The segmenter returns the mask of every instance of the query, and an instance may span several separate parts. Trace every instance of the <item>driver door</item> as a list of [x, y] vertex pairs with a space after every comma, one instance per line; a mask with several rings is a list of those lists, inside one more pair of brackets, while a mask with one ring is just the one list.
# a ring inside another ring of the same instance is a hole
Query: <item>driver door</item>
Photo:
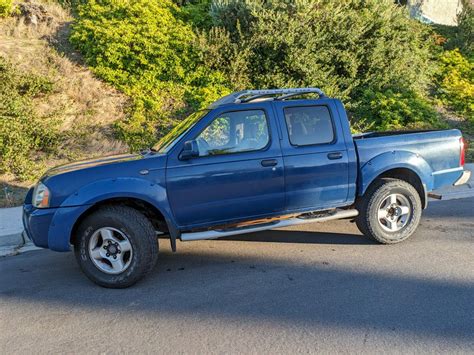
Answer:
[[[272, 108], [267, 102], [262, 105], [246, 105], [244, 110], [239, 104], [238, 109], [217, 112], [202, 124], [197, 125], [177, 146], [169, 158], [167, 169], [167, 191], [172, 211], [179, 226], [191, 228], [214, 225], [278, 214], [283, 210], [285, 201], [284, 184], [284, 169], [277, 129], [274, 120], [271, 124], [269, 114]], [[180, 160], [179, 156], [185, 141], [196, 140], [199, 150], [199, 156], [188, 160]]]

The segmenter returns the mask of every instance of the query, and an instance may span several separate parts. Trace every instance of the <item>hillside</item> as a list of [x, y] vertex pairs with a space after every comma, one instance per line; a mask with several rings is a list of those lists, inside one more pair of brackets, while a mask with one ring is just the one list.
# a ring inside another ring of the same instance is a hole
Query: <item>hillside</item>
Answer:
[[9, 70], [14, 71], [15, 75], [30, 78], [40, 78], [52, 86], [46, 93], [31, 98], [33, 114], [40, 121], [46, 122], [53, 121], [57, 122], [58, 140], [53, 150], [48, 152], [34, 151], [28, 153], [24, 164], [33, 167], [31, 169], [20, 167], [24, 175], [11, 173], [0, 175], [0, 201], [0, 205], [15, 205], [22, 199], [26, 187], [47, 168], [73, 160], [122, 152], [129, 150], [125, 144], [114, 138], [113, 123], [124, 118], [124, 110], [128, 104], [128, 98], [115, 89], [95, 77], [81, 61], [81, 56], [73, 50], [67, 39], [72, 19], [70, 13], [58, 4], [49, 3], [24, 3], [20, 5], [20, 15], [0, 20], [0, 59], [6, 59]]

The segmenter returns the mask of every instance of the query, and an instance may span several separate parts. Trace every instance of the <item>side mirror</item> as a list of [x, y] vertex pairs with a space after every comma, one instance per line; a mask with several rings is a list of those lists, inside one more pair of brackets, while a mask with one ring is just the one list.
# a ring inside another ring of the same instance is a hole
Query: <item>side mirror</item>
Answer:
[[183, 150], [180, 154], [179, 159], [184, 160], [188, 160], [199, 156], [199, 150], [198, 145], [196, 140], [192, 140], [190, 141], [186, 141], [184, 144]]

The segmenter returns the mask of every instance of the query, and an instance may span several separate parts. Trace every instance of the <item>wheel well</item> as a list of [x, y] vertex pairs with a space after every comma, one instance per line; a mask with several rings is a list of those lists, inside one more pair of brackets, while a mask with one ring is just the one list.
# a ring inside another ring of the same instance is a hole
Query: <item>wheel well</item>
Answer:
[[421, 180], [417, 173], [410, 169], [406, 168], [397, 168], [386, 171], [378, 176], [372, 181], [371, 186], [377, 179], [384, 178], [393, 178], [405, 181], [410, 184], [415, 188], [418, 193], [422, 203], [423, 208], [426, 208], [427, 204], [427, 198], [425, 189]]
[[73, 226], [70, 238], [70, 243], [74, 245], [75, 241], [76, 231], [78, 227], [84, 219], [96, 211], [106, 206], [116, 205], [127, 206], [136, 209], [145, 215], [151, 222], [156, 230], [166, 233], [169, 233], [166, 221], [162, 213], [153, 205], [145, 201], [134, 198], [115, 198], [98, 202], [85, 211], [77, 220]]

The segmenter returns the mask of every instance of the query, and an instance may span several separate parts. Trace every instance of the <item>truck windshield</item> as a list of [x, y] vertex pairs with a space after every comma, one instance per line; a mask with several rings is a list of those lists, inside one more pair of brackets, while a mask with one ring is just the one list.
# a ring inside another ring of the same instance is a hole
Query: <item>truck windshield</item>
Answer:
[[153, 146], [153, 150], [154, 150], [160, 153], [167, 153], [179, 140], [186, 132], [190, 129], [203, 117], [210, 111], [208, 110], [202, 110], [194, 112], [176, 126], [169, 132], [157, 143]]

